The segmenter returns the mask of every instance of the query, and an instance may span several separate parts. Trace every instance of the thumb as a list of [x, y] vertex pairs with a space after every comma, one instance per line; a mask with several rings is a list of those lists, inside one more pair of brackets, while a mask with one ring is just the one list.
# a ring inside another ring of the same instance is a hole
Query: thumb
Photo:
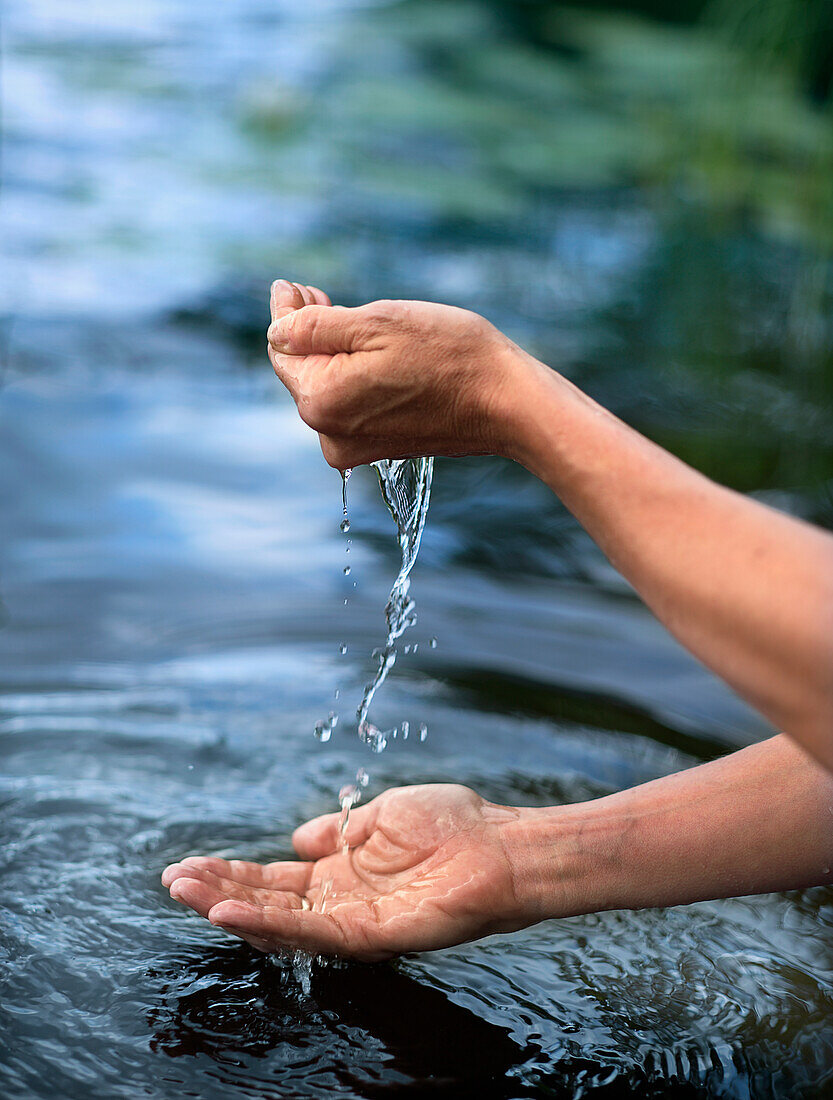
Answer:
[[378, 809], [373, 800], [369, 804], [350, 810], [345, 831], [342, 835], [341, 815], [337, 812], [321, 816], [305, 823], [295, 830], [292, 837], [293, 847], [303, 860], [317, 860], [338, 851], [345, 840], [351, 848], [364, 843], [374, 828]]
[[276, 352], [296, 356], [305, 356], [315, 354], [333, 354], [358, 350], [369, 334], [368, 316], [365, 307], [353, 308], [319, 305], [308, 305], [300, 308], [288, 311], [277, 317], [270, 326], [268, 334], [269, 343]]

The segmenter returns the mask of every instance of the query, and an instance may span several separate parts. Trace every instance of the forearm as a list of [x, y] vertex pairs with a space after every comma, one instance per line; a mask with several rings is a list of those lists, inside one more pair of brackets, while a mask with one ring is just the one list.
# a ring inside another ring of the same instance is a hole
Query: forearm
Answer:
[[712, 482], [620, 422], [554, 372], [524, 357], [523, 383], [514, 387], [505, 411], [507, 451], [554, 490], [668, 629], [691, 651], [778, 727], [795, 737], [828, 766], [833, 767], [833, 536]]
[[785, 737], [780, 736], [718, 760], [588, 803], [542, 810], [524, 809], [516, 821], [506, 826], [506, 848], [514, 869], [517, 890], [531, 921], [610, 909], [637, 909], [805, 887], [833, 881], [833, 777]]

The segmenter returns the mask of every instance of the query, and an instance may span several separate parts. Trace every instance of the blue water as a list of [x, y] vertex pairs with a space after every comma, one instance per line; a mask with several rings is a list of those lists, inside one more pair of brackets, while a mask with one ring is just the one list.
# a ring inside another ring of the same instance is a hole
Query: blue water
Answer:
[[[320, 283], [342, 302], [402, 293], [476, 307], [651, 434], [720, 478], [830, 526], [829, 354], [812, 333], [829, 331], [828, 289], [811, 243], [770, 237], [760, 226], [661, 182], [580, 162], [581, 126], [563, 132], [593, 73], [592, 60], [539, 51], [495, 4], [283, 3], [192, 4], [9, 2], [3, 12], [2, 385], [0, 392], [0, 829], [0, 1092], [7, 1097], [450, 1096], [822, 1096], [833, 1072], [833, 907], [829, 890], [570, 919], [391, 965], [319, 967], [306, 995], [285, 966], [234, 942], [170, 901], [158, 878], [164, 865], [189, 852], [285, 858], [294, 826], [334, 806], [339, 785], [369, 765], [369, 797], [394, 783], [463, 781], [491, 799], [530, 805], [590, 799], [749, 743], [768, 732], [760, 721], [665, 635], [556, 501], [521, 470], [497, 459], [437, 461], [431, 510], [411, 584], [420, 619], [373, 708], [379, 727], [426, 721], [431, 732], [372, 755], [344, 722], [323, 745], [312, 734], [337, 688], [352, 710], [371, 674], [400, 550], [372, 470], [358, 469], [350, 480], [351, 574], [345, 578], [340, 482], [273, 376], [263, 352], [268, 281], [279, 274]], [[531, 154], [542, 118], [569, 152], [572, 176], [546, 183]], [[616, 116], [616, 100], [600, 90], [593, 124]]]

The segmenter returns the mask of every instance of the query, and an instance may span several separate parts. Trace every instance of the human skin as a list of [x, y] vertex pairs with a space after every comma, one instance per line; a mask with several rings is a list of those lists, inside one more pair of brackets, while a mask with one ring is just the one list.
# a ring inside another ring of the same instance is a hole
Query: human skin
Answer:
[[[611, 908], [636, 908], [815, 885], [830, 881], [833, 854], [833, 724], [833, 538], [820, 530], [715, 484], [623, 424], [557, 373], [533, 359], [477, 314], [426, 302], [379, 302], [355, 309], [334, 308], [321, 290], [279, 280], [272, 287], [269, 358], [305, 421], [318, 432], [325, 459], [340, 470], [383, 457], [496, 453], [519, 461], [557, 493], [670, 632], [785, 734], [720, 760], [582, 805], [541, 809], [496, 807], [464, 788], [448, 785], [394, 789], [351, 814], [345, 855], [333, 814], [302, 826], [292, 838], [301, 861], [263, 866], [205, 858], [188, 859], [165, 870], [163, 881], [176, 899], [263, 950], [291, 947], [368, 959], [445, 946], [554, 917]], [[332, 878], [321, 912], [322, 883]]]

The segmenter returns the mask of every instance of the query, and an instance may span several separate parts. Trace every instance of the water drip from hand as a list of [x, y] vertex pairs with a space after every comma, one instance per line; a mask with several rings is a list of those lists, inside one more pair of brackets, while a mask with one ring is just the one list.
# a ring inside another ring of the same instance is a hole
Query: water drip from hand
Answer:
[[405, 631], [416, 623], [415, 605], [409, 594], [410, 583], [409, 576], [417, 558], [428, 509], [433, 475], [433, 457], [419, 459], [383, 460], [373, 463], [378, 475], [382, 495], [396, 524], [401, 554], [400, 569], [392, 587], [385, 610], [387, 633], [385, 645], [379, 652], [379, 665], [373, 680], [366, 686], [357, 714], [359, 737], [377, 753], [383, 751], [390, 736], [395, 736], [398, 730], [382, 731], [367, 719], [375, 695], [396, 662], [398, 640]]

